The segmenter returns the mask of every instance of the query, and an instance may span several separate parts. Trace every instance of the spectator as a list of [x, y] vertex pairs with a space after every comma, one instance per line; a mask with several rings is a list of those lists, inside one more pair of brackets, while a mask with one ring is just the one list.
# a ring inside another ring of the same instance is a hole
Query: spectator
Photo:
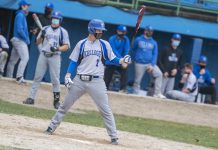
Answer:
[[135, 77], [134, 90], [136, 94], [138, 94], [140, 89], [140, 84], [143, 76], [145, 72], [147, 72], [152, 75], [152, 76], [154, 79], [154, 95], [152, 96], [159, 98], [166, 98], [161, 93], [162, 78], [162, 74], [159, 68], [156, 64], [157, 63], [158, 51], [158, 46], [156, 41], [152, 38], [153, 34], [153, 30], [154, 31], [152, 26], [148, 25], [149, 26], [146, 26], [144, 30], [144, 34], [136, 38], [136, 39], [133, 46], [132, 53], [133, 57], [132, 57], [135, 62]]
[[29, 59], [29, 55], [28, 46], [30, 43], [30, 42], [26, 17], [27, 16], [29, 12], [28, 9], [30, 5], [30, 4], [25, 1], [26, 0], [21, 0], [19, 3], [19, 9], [16, 13], [16, 15], [14, 25], [14, 34], [12, 39], [11, 40], [13, 47], [9, 61], [7, 68], [7, 77], [8, 77], [12, 78], [13, 76], [14, 68], [18, 60], [20, 59], [20, 61], [17, 72], [16, 79], [17, 83], [20, 84], [24, 83], [24, 72]]
[[[129, 39], [126, 35], [127, 31], [127, 27], [122, 25], [119, 25], [117, 28], [117, 34], [110, 37], [109, 42], [112, 48], [114, 53], [117, 57], [121, 58], [128, 54], [129, 53], [130, 45]], [[126, 83], [127, 69], [128, 65], [126, 64], [122, 64], [121, 66], [117, 66], [117, 65], [112, 63], [108, 61], [106, 61], [106, 66], [104, 79], [106, 84], [107, 89], [109, 89], [109, 87], [114, 71], [116, 71], [117, 70], [120, 74], [121, 78], [120, 85], [120, 90], [124, 90], [126, 87]]]
[[197, 94], [198, 88], [197, 84], [197, 80], [193, 72], [193, 66], [190, 64], [185, 64], [184, 73], [181, 80], [179, 84], [179, 88], [181, 88], [181, 91], [175, 90], [169, 91], [166, 93], [166, 97], [172, 99], [184, 101], [190, 102], [194, 102]]
[[194, 67], [194, 73], [198, 81], [199, 93], [204, 94], [212, 95], [211, 96], [212, 104], [216, 104], [216, 96], [217, 96], [215, 84], [215, 79], [211, 77], [211, 74], [207, 68], [206, 70], [207, 61], [207, 57], [203, 55], [201, 56], [200, 56], [198, 64], [197, 63]]
[[[54, 9], [54, 7], [53, 3], [47, 3], [45, 6], [44, 10], [44, 14], [43, 15], [39, 15], [39, 19], [42, 25], [42, 27], [47, 26], [51, 24], [51, 15]], [[32, 26], [32, 29], [29, 31], [31, 32], [35, 35], [39, 33], [40, 29], [38, 28], [36, 24], [35, 23], [33, 28]]]
[[162, 50], [159, 57], [158, 61], [158, 65], [161, 70], [163, 74], [162, 90], [162, 94], [164, 95], [169, 91], [173, 90], [175, 82], [175, 76], [177, 75], [178, 71], [178, 70], [182, 68], [183, 52], [179, 47], [181, 40], [181, 35], [179, 34], [173, 34], [173, 37], [172, 35], [170, 46], [167, 47]]
[[4, 36], [2, 35], [1, 28], [0, 29], [0, 78], [3, 76], [4, 72], [5, 65], [8, 57], [8, 54], [9, 46]]

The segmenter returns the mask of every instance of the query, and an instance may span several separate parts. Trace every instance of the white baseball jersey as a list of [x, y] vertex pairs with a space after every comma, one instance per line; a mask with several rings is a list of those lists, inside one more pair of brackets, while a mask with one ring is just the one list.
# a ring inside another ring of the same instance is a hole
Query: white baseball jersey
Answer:
[[2, 44], [0, 44], [2, 48], [4, 48], [8, 49], [9, 47], [9, 46], [4, 36], [0, 35], [0, 43]]
[[[101, 43], [99, 40], [91, 41], [87, 39], [82, 39], [84, 40], [79, 41], [75, 47], [69, 58], [73, 61], [78, 62], [79, 60], [79, 56], [81, 48], [81, 44], [85, 41], [85, 42], [82, 49], [83, 49], [83, 58], [77, 68], [77, 74], [81, 74], [99, 76], [104, 77], [104, 66], [102, 60], [103, 55], [103, 51], [104, 51]], [[111, 61], [112, 60], [116, 57], [112, 50], [111, 46], [110, 45], [107, 41], [103, 40], [100, 40], [105, 44], [106, 47], [108, 59]]]
[[191, 90], [196, 89], [194, 91], [189, 94], [193, 95], [197, 95], [198, 88], [197, 87], [197, 80], [194, 74], [193, 73], [189, 74], [189, 75], [185, 83], [184, 84], [184, 88], [191, 89]]
[[[68, 33], [64, 28], [60, 27], [54, 30], [51, 26], [44, 26], [46, 27], [42, 27], [44, 28], [42, 29], [46, 31], [45, 38], [40, 48], [41, 48], [40, 52], [41, 51], [52, 53], [50, 49], [53, 46], [60, 47], [60, 42], [64, 42], [61, 44], [67, 44], [69, 47], [70, 49], [70, 44], [69, 37]], [[37, 38], [37, 39], [40, 38], [41, 34], [41, 32], [40, 32]], [[54, 52], [57, 53], [62, 53], [60, 52]]]

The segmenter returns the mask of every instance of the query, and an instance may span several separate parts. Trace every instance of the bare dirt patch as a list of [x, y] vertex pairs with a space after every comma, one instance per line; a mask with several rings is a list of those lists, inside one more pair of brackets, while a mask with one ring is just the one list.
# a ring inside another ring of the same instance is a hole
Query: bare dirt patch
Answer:
[[[156, 99], [149, 97], [141, 97], [133, 95], [128, 95], [120, 93], [109, 92], [109, 99], [111, 107], [114, 113], [130, 116], [134, 116], [138, 117], [156, 119], [184, 123], [198, 125], [213, 127], [218, 128], [218, 106], [209, 105], [203, 104], [190, 103], [174, 101], [170, 100], [164, 100]], [[14, 80], [3, 78], [5, 79], [0, 79], [0, 99], [16, 103], [20, 103], [27, 98], [31, 86], [30, 82], [25, 85], [17, 85]], [[36, 101], [35, 107], [39, 107], [49, 109], [53, 109], [52, 103], [53, 99], [53, 95], [52, 90], [50, 84], [43, 84], [38, 91], [38, 95]], [[88, 95], [84, 95], [78, 100], [70, 111], [74, 111], [78, 109], [83, 110], [97, 110], [97, 109], [90, 97]], [[62, 86], [61, 96], [62, 102], [66, 92], [66, 88]]]
[[147, 136], [130, 133], [124, 132], [119, 132], [119, 138], [120, 138], [118, 146], [110, 145], [109, 142], [110, 140], [107, 135], [105, 129], [101, 128], [93, 127], [82, 125], [67, 123], [63, 122], [53, 135], [46, 135], [42, 133], [47, 127], [49, 120], [35, 119], [28, 117], [14, 115], [0, 114], [0, 131], [1, 135], [0, 140], [0, 145], [20, 148], [31, 149], [38, 149], [67, 150], [71, 149], [82, 150], [109, 150], [113, 149], [120, 150], [197, 150], [210, 150], [207, 148], [177, 142], [173, 142]]

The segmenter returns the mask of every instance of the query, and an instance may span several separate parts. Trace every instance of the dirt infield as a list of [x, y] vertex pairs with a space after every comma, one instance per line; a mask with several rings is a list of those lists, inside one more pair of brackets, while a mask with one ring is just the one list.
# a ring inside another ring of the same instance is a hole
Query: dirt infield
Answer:
[[164, 140], [147, 136], [124, 132], [119, 132], [119, 136], [120, 138], [118, 146], [110, 145], [108, 137], [105, 129], [87, 126], [83, 125], [73, 124], [63, 122], [53, 135], [46, 135], [42, 133], [46, 128], [49, 122], [48, 120], [35, 119], [27, 117], [12, 115], [0, 114], [0, 120], [5, 120], [0, 122], [0, 130], [1, 136], [0, 145], [21, 148], [38, 150], [37, 149], [67, 150], [71, 149], [80, 150], [109, 150], [113, 149], [120, 150], [208, 150], [210, 149], [197, 146]]
[[[134, 116], [146, 118], [156, 119], [177, 122], [198, 125], [213, 127], [218, 127], [218, 106], [209, 105], [201, 104], [197, 104], [168, 100], [164, 100], [156, 99], [149, 97], [142, 97], [131, 95], [121, 94], [117, 93], [109, 92], [109, 98], [111, 107], [114, 113], [130, 116]], [[5, 79], [0, 79], [0, 99], [5, 100], [12, 102], [21, 104], [23, 100], [27, 98], [28, 94], [31, 84], [29, 83], [25, 85], [17, 85], [14, 80], [3, 78]], [[35, 106], [36, 107], [46, 108], [53, 109], [52, 103], [53, 97], [51, 88], [51, 84], [43, 84], [40, 88], [38, 92], [37, 100]], [[71, 111], [78, 109], [85, 110], [97, 110], [96, 107], [91, 99], [88, 95], [85, 95], [79, 99], [75, 104]], [[62, 101], [66, 92], [66, 88], [62, 86]]]

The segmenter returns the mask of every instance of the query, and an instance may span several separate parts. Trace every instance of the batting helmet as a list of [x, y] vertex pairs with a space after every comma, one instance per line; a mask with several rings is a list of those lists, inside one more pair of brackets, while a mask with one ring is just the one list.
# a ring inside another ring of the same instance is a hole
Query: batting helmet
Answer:
[[199, 62], [206, 63], [207, 63], [207, 57], [204, 55], [202, 55], [201, 57], [200, 55]]
[[172, 39], [179, 40], [181, 40], [181, 35], [179, 34], [173, 34], [172, 37]]
[[106, 30], [105, 25], [103, 21], [99, 19], [93, 19], [89, 22], [88, 27], [88, 31], [90, 34], [94, 34], [96, 31], [97, 30], [107, 31]]
[[149, 31], [153, 31], [155, 29], [150, 25], [148, 25], [143, 29]]
[[123, 25], [119, 25], [117, 28], [118, 31], [125, 32], [127, 31], [127, 27]]
[[52, 13], [52, 17], [51, 18], [61, 19], [59, 20], [62, 21], [63, 19], [63, 17], [61, 13], [57, 11], [56, 11]]
[[54, 7], [53, 3], [49, 2], [45, 5], [45, 8], [54, 9]]

